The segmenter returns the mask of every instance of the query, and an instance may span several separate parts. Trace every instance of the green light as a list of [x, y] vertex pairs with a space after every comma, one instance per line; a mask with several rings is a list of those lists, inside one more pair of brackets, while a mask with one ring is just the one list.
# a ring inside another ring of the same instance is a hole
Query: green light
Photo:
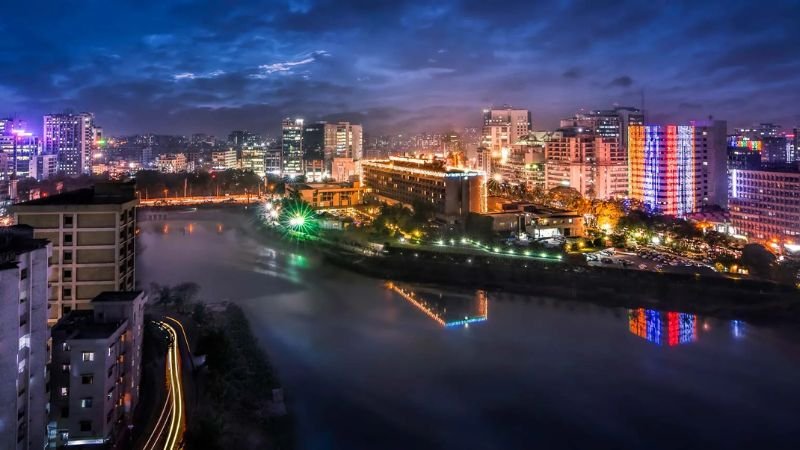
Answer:
[[541, 252], [540, 257], [545, 258], [548, 256], [547, 253], [542, 253]]

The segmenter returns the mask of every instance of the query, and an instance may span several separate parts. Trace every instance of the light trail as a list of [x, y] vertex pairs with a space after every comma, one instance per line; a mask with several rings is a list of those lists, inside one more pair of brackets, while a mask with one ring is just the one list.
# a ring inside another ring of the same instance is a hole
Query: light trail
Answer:
[[[167, 396], [160, 415], [148, 439], [142, 449], [147, 450], [155, 450], [161, 448], [165, 450], [175, 450], [181, 448], [182, 439], [185, 427], [183, 384], [181, 376], [181, 362], [177, 331], [172, 325], [162, 321], [158, 325], [170, 335], [170, 341], [166, 357], [165, 378], [167, 382]], [[166, 438], [163, 443], [163, 447], [159, 446], [166, 430]], [[169, 318], [181, 327], [180, 322], [173, 318]], [[188, 340], [184, 332], [183, 336], [188, 347]]]

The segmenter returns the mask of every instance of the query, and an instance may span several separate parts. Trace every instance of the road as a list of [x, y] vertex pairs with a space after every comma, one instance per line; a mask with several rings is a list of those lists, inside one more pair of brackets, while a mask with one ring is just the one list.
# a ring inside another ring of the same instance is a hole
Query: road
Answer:
[[243, 204], [249, 204], [261, 202], [263, 198], [257, 195], [229, 195], [223, 196], [169, 197], [165, 197], [145, 199], [139, 199], [139, 206], [182, 206], [204, 204], [224, 204], [228, 203]]
[[168, 317], [157, 323], [168, 335], [170, 341], [166, 357], [165, 376], [167, 395], [159, 417], [142, 450], [154, 450], [158, 449], [169, 450], [179, 449], [183, 447], [183, 436], [186, 426], [185, 395], [185, 388], [183, 378], [183, 361], [181, 345], [186, 346], [184, 351], [189, 352], [188, 340], [181, 324], [174, 318]]

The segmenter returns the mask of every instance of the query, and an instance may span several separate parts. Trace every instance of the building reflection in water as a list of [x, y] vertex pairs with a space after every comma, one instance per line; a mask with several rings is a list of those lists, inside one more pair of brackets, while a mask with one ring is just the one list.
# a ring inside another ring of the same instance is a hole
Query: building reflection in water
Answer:
[[468, 326], [473, 323], [488, 321], [488, 299], [486, 291], [479, 290], [473, 295], [444, 294], [434, 289], [418, 288], [413, 290], [407, 287], [402, 287], [389, 281], [385, 286], [424, 313], [433, 320], [444, 327]]
[[672, 312], [663, 312], [641, 308], [628, 311], [630, 333], [657, 344], [673, 346], [697, 341], [697, 317], [691, 314]]

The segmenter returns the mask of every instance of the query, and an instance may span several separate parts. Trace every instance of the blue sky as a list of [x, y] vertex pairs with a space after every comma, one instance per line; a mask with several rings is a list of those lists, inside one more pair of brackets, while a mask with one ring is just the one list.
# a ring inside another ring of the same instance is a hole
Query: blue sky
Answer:
[[237, 0], [181, 1], [121, 0], [43, 1], [33, 0], [4, 4], [0, 25], [0, 116], [17, 115], [39, 129], [42, 114], [67, 109], [93, 111], [108, 134], [144, 132], [171, 133], [209, 132], [222, 136], [234, 128], [274, 133], [282, 116], [302, 116], [308, 120], [343, 119], [364, 123], [368, 133], [441, 129], [479, 125], [482, 106], [507, 103], [531, 109], [535, 129], [555, 128], [559, 118], [583, 109], [603, 108], [616, 104], [640, 106], [643, 92], [651, 121], [681, 121], [713, 115], [737, 126], [772, 120], [787, 127], [800, 125], [800, 0], [767, 1], [593, 0], [527, 1], [452, 0], [428, 1], [328, 0], [242, 1]]

